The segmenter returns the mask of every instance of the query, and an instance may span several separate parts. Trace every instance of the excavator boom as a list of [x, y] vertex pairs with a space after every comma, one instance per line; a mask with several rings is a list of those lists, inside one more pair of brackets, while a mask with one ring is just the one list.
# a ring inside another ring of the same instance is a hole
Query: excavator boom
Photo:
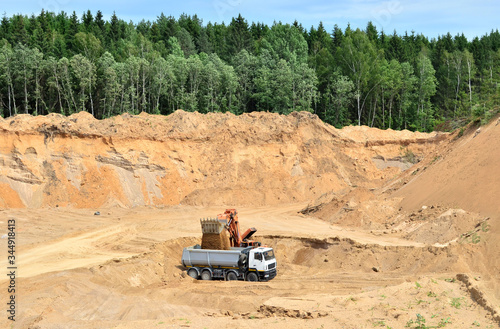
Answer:
[[222, 214], [217, 215], [217, 220], [222, 223], [223, 223], [229, 234], [230, 243], [231, 247], [239, 247], [256, 246], [260, 246], [259, 242], [248, 240], [257, 230], [255, 228], [251, 228], [246, 231], [242, 234], [241, 233], [239, 225], [238, 216], [236, 209], [226, 209], [226, 211]]

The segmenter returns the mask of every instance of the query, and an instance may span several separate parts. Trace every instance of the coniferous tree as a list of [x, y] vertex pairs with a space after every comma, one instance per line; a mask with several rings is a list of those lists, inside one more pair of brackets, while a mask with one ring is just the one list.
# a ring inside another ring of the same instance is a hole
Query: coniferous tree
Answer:
[[228, 59], [232, 58], [241, 51], [245, 50], [252, 53], [252, 37], [247, 21], [239, 14], [237, 18], [233, 18], [227, 29], [227, 49], [226, 54]]
[[76, 35], [79, 31], [79, 21], [75, 11], [74, 10], [69, 20], [68, 31], [67, 29], [66, 36], [66, 47], [69, 53], [75, 54], [76, 46], [75, 39]]
[[20, 43], [23, 44], [27, 44], [29, 40], [29, 36], [25, 25], [25, 17], [21, 15], [14, 15], [11, 21], [11, 37], [7, 40], [9, 40], [11, 44], [16, 44]]

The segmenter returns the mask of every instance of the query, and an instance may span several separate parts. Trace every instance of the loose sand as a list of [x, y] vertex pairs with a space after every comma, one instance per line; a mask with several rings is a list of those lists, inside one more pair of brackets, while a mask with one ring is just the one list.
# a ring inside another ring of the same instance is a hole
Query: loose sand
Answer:
[[[474, 137], [475, 126], [459, 138], [452, 134], [420, 134], [353, 127], [337, 130], [304, 113], [280, 116], [263, 112], [236, 117], [229, 114], [191, 114], [179, 111], [167, 118], [147, 115], [116, 117], [98, 122], [84, 112], [65, 118], [53, 114], [45, 117], [18, 116], [0, 122], [0, 235], [7, 234], [7, 219], [16, 221], [16, 323], [9, 322], [6, 312], [0, 319], [0, 327], [27, 328], [388, 328], [415, 328], [421, 325], [449, 328], [498, 328], [500, 300], [500, 216], [500, 166], [500, 125], [490, 124]], [[228, 208], [237, 208], [241, 227], [257, 227], [255, 239], [275, 249], [279, 275], [269, 282], [199, 281], [189, 278], [180, 263], [182, 248], [203, 243], [199, 219], [214, 216]], [[7, 239], [1, 238], [0, 268], [7, 269]], [[6, 275], [0, 277], [1, 303], [6, 303], [8, 280]], [[409, 150], [419, 162], [409, 162]]]

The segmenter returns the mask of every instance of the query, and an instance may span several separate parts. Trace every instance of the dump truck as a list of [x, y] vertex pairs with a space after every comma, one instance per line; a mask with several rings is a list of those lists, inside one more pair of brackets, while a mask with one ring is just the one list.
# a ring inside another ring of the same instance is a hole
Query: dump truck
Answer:
[[203, 249], [198, 245], [184, 248], [181, 262], [187, 269], [187, 274], [194, 279], [210, 280], [215, 279], [221, 279], [230, 281], [235, 280], [258, 281], [267, 281], [273, 279], [276, 275], [276, 261], [273, 249], [269, 247], [231, 247], [230, 250], [217, 250]]

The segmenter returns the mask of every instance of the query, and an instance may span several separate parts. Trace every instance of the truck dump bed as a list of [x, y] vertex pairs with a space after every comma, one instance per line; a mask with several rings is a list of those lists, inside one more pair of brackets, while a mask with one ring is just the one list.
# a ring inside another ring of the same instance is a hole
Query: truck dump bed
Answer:
[[222, 250], [200, 249], [194, 248], [193, 246], [191, 247], [184, 248], [182, 256], [182, 264], [185, 266], [199, 266], [228, 267], [238, 267], [238, 262], [241, 252], [244, 248], [233, 247], [229, 250]]

